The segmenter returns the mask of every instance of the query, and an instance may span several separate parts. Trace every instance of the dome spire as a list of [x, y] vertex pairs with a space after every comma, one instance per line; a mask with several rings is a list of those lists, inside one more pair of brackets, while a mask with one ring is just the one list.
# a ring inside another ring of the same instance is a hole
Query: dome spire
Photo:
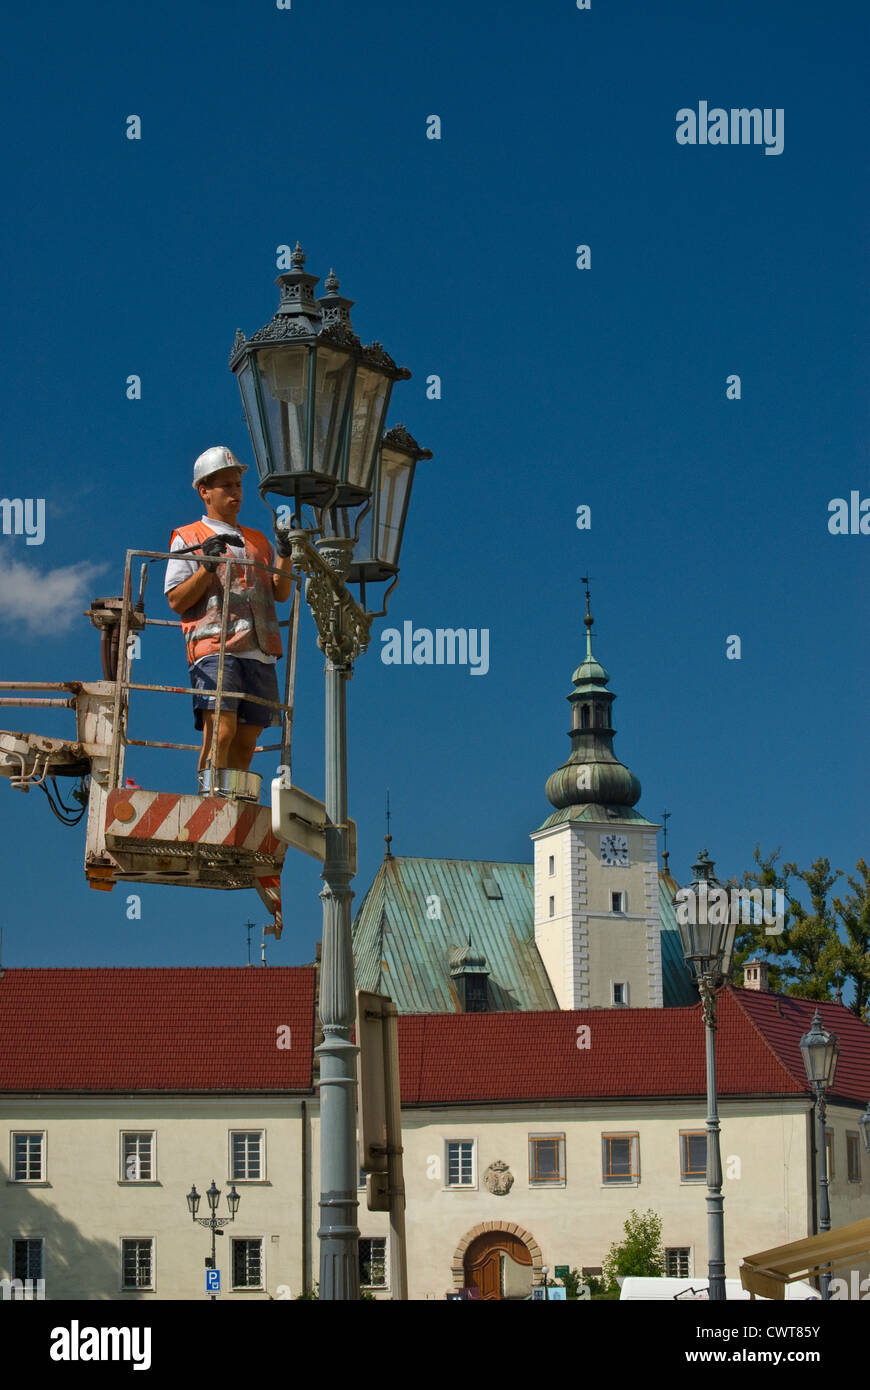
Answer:
[[574, 689], [567, 698], [572, 707], [571, 753], [568, 759], [546, 782], [546, 795], [556, 809], [593, 804], [613, 811], [634, 806], [641, 796], [641, 786], [635, 775], [614, 756], [612, 743], [615, 732], [612, 726], [611, 711], [615, 695], [608, 689], [609, 675], [593, 655], [591, 600], [588, 575], [580, 579], [585, 586], [586, 614], [583, 620], [586, 631], [586, 656], [573, 675]]

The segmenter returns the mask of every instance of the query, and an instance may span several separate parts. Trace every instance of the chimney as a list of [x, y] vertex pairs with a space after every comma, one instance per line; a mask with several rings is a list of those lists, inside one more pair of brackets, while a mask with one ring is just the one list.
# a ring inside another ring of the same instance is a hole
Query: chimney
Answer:
[[768, 992], [768, 963], [759, 959], [745, 962], [743, 985], [745, 989]]

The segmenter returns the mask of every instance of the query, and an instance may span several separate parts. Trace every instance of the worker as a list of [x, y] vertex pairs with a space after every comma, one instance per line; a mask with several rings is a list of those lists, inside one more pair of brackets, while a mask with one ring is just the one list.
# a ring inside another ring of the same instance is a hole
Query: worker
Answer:
[[[200, 775], [209, 761], [213, 735], [215, 695], [219, 658], [224, 585], [220, 554], [276, 566], [282, 573], [272, 574], [247, 566], [234, 567], [230, 587], [223, 688], [281, 703], [274, 665], [283, 651], [274, 603], [288, 600], [293, 584], [288, 534], [276, 525], [277, 562], [265, 534], [237, 523], [242, 499], [242, 474], [248, 469], [224, 445], [207, 449], [194, 461], [193, 482], [205, 509], [202, 519], [175, 529], [169, 549], [174, 552], [196, 545], [198, 553], [168, 560], [164, 587], [170, 606], [181, 618], [190, 668], [195, 726], [204, 733], [199, 762]], [[214, 769], [248, 770], [263, 727], [281, 723], [281, 711], [249, 700], [222, 697]]]

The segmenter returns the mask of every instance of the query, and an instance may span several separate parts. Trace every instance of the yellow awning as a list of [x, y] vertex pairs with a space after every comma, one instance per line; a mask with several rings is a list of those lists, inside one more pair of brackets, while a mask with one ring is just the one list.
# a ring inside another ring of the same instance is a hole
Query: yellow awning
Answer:
[[785, 1285], [855, 1263], [870, 1257], [870, 1217], [822, 1234], [805, 1238], [746, 1257], [740, 1268], [741, 1285], [753, 1296], [757, 1295], [772, 1299], [785, 1299]]

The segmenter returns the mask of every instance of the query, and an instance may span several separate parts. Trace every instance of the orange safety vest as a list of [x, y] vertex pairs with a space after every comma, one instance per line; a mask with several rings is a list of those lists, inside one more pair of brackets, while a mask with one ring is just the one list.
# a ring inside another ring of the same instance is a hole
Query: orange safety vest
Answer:
[[[230, 653], [242, 647], [249, 647], [252, 635], [263, 653], [279, 657], [283, 653], [270, 574], [246, 566], [234, 565], [229, 592], [229, 609], [225, 650]], [[190, 665], [205, 656], [219, 653], [222, 613], [224, 564], [210, 575], [210, 584], [199, 601], [180, 615]], [[245, 542], [245, 557], [266, 564], [273, 564], [272, 548], [262, 532], [241, 526], [235, 526]], [[202, 520], [176, 528], [169, 543], [180, 537], [184, 546], [199, 545], [214, 533]]]

